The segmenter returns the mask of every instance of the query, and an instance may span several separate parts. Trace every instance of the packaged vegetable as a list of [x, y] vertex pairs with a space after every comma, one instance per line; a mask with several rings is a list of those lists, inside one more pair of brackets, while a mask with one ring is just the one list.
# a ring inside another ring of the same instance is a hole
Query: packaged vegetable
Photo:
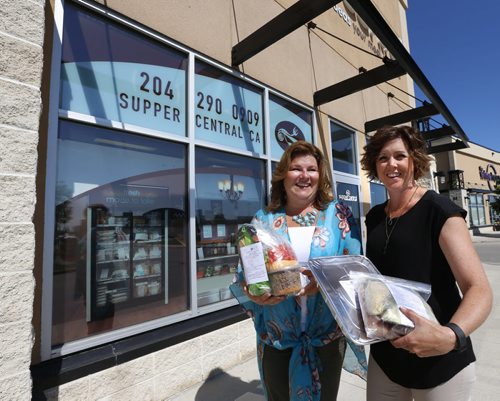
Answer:
[[286, 295], [295, 294], [300, 291], [301, 287], [300, 272], [300, 266], [296, 258], [295, 254], [288, 241], [270, 230], [264, 227], [262, 223], [255, 221], [251, 224], [245, 224], [239, 229], [238, 236], [239, 251], [242, 262], [244, 274], [246, 279], [249, 293], [253, 295], [261, 295], [269, 291], [272, 295]]
[[257, 236], [257, 231], [253, 225], [249, 224], [243, 224], [238, 232], [238, 249], [243, 266], [243, 270], [248, 291], [251, 295], [258, 296], [271, 292], [271, 288], [266, 269], [262, 244]]

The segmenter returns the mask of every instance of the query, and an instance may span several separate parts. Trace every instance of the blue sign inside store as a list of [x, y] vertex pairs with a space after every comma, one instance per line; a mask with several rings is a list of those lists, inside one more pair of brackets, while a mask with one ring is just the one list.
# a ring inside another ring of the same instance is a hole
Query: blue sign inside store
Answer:
[[63, 109], [149, 129], [185, 136], [186, 131], [185, 92], [186, 74], [184, 70], [168, 67], [126, 62], [94, 61], [92, 62], [75, 62], [63, 63], [61, 75], [61, 100], [60, 107]]
[[225, 73], [203, 63], [198, 62], [196, 66], [195, 85], [195, 138], [234, 148], [250, 151], [260, 155], [264, 154], [263, 109], [263, 91]]

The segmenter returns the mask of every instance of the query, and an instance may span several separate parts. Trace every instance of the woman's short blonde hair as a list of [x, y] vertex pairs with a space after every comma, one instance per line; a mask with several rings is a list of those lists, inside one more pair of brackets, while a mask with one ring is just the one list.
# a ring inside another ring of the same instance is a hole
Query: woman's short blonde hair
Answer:
[[309, 155], [314, 157], [317, 161], [319, 174], [318, 189], [314, 205], [317, 209], [322, 210], [326, 209], [328, 205], [333, 199], [331, 181], [328, 174], [328, 164], [323, 154], [319, 148], [312, 144], [305, 141], [297, 141], [288, 147], [283, 154], [273, 174], [271, 182], [271, 200], [266, 209], [271, 212], [274, 212], [280, 208], [285, 206], [287, 201], [286, 192], [284, 186], [284, 180], [289, 170], [290, 165], [295, 158], [299, 156]]
[[430, 163], [432, 159], [427, 153], [426, 148], [426, 144], [421, 134], [410, 126], [385, 126], [375, 132], [373, 136], [369, 138], [367, 143], [364, 147], [365, 152], [362, 156], [361, 161], [361, 165], [370, 179], [378, 178], [376, 165], [379, 154], [386, 143], [392, 140], [400, 138], [404, 143], [413, 162], [414, 169], [413, 174], [416, 181], [429, 171]]

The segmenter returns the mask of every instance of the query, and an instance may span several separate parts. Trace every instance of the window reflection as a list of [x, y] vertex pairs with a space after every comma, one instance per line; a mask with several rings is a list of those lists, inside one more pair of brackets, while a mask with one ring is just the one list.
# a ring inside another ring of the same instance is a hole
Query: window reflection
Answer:
[[277, 96], [269, 94], [269, 113], [271, 137], [270, 140], [271, 156], [276, 159], [280, 159], [285, 149], [294, 142], [300, 140], [304, 140], [308, 142], [312, 142], [312, 112], [294, 103]]
[[484, 202], [483, 195], [476, 193], [469, 193], [469, 206], [470, 224], [473, 226], [481, 226], [486, 224], [486, 218]]
[[231, 297], [228, 287], [232, 280], [238, 261], [236, 245], [236, 235], [239, 225], [250, 222], [253, 216], [258, 209], [264, 206], [265, 196], [264, 180], [265, 176], [265, 165], [263, 161], [250, 158], [202, 148], [197, 148], [196, 153], [196, 226], [198, 307], [222, 301]]
[[370, 206], [372, 207], [376, 205], [384, 203], [387, 199], [387, 193], [383, 184], [371, 181], [370, 184], [370, 189], [371, 201]]
[[339, 125], [331, 122], [331, 137], [332, 143], [333, 165], [333, 170], [356, 175], [357, 173], [354, 137], [354, 133]]
[[187, 55], [148, 38], [109, 20], [105, 20], [86, 9], [67, 1], [64, 8], [64, 25], [61, 60], [60, 108], [141, 127], [182, 136], [186, 136], [186, 73], [188, 60]]
[[188, 309], [188, 284], [186, 185], [186, 151], [184, 145], [72, 123], [61, 119], [59, 130], [54, 265], [53, 344], [57, 345], [91, 335], [171, 315]]
[[196, 138], [218, 144], [227, 145], [229, 141], [231, 147], [251, 151], [258, 154], [264, 154], [263, 119], [263, 90], [201, 61], [197, 61], [195, 65], [195, 112], [194, 121]]

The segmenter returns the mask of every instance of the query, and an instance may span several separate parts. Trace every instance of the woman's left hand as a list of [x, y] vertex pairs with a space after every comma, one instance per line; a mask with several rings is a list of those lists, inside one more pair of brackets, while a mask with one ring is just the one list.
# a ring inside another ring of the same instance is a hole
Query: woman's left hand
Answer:
[[301, 274], [303, 274], [308, 277], [309, 281], [309, 283], [303, 288], [300, 291], [297, 295], [299, 296], [314, 295], [318, 293], [319, 289], [317, 282], [315, 278], [310, 269], [303, 267], [302, 266], [301, 270]]
[[411, 320], [414, 324], [414, 329], [408, 334], [391, 341], [393, 347], [405, 349], [409, 352], [415, 354], [420, 357], [427, 357], [445, 354], [453, 350], [455, 346], [456, 338], [452, 330], [445, 326], [441, 326], [440, 324], [429, 320], [406, 308], [400, 308], [401, 312]]

